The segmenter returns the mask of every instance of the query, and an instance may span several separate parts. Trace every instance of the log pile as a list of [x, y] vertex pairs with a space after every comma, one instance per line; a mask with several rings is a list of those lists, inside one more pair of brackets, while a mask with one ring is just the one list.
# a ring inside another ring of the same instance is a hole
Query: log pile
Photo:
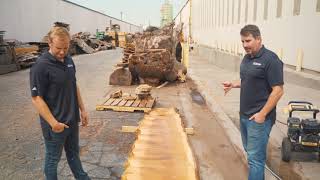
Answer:
[[142, 100], [142, 99], [146, 99], [151, 98], [151, 93], [152, 87], [146, 84], [141, 84], [143, 85], [139, 85], [136, 89], [135, 92], [138, 98]]
[[139, 53], [137, 53], [133, 54], [129, 60], [129, 69], [132, 75], [135, 82], [145, 83], [156, 86], [160, 84], [161, 82], [166, 81], [171, 81], [169, 82], [176, 80], [176, 78], [172, 77], [174, 64], [175, 63], [169, 51], [165, 49], [147, 49], [146, 51]]
[[18, 43], [13, 43], [15, 44], [15, 48], [16, 60], [17, 64], [21, 67], [19, 68], [25, 68], [29, 67], [33, 65], [40, 54], [39, 47], [35, 45], [26, 44]]
[[[105, 36], [103, 40], [100, 40], [93, 36], [88, 32], [79, 32], [72, 35], [71, 38], [69, 50], [69, 54], [71, 55], [84, 54], [90, 54], [103, 50], [112, 49], [114, 48], [111, 41], [110, 37]], [[55, 22], [53, 27], [63, 27], [70, 31], [70, 25], [62, 22]], [[43, 37], [42, 42], [44, 43], [48, 43], [48, 35], [47, 35]]]
[[116, 65], [119, 67], [128, 67], [129, 62], [129, 58], [130, 58], [133, 56], [131, 55], [135, 53], [135, 45], [132, 43], [127, 43], [124, 49], [122, 61], [118, 64]]
[[[127, 43], [123, 53], [123, 57], [122, 62], [116, 65], [124, 70], [121, 71], [126, 74], [126, 77], [131, 78], [127, 75], [128, 71], [124, 68], [128, 67], [132, 77], [132, 79], [126, 81], [132, 81], [131, 84], [142, 84], [146, 83], [153, 86], [157, 86], [162, 83], [166, 81], [172, 82], [178, 80], [184, 82], [185, 80], [186, 68], [180, 63], [175, 59], [175, 54], [174, 50], [177, 42], [176, 33], [177, 29], [173, 29], [174, 23], [161, 29], [155, 29], [141, 33], [134, 34], [132, 38], [134, 43]], [[117, 85], [122, 85], [121, 81], [125, 78], [119, 73], [119, 69], [116, 69], [114, 73], [110, 74], [112, 75], [112, 82], [110, 77], [110, 84]], [[119, 82], [116, 81], [119, 79]]]
[[91, 37], [90, 33], [86, 32], [80, 32], [73, 35], [72, 36], [71, 42], [70, 45], [70, 53], [71, 55], [78, 54], [82, 54], [84, 53], [91, 54], [98, 51], [110, 49], [113, 49], [112, 43], [110, 42], [102, 41]]

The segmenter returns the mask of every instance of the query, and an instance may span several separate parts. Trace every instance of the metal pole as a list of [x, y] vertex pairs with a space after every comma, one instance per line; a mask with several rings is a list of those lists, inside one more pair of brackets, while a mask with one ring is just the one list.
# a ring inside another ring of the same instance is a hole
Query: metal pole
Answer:
[[190, 5], [190, 9], [189, 22], [189, 40], [192, 40], [192, 0], [189, 0]]

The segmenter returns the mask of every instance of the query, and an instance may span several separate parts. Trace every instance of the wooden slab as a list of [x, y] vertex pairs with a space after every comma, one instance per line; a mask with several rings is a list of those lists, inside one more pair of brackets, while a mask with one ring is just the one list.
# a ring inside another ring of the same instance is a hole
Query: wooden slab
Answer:
[[147, 109], [148, 108], [154, 107], [153, 106], [155, 102], [155, 99], [152, 99], [148, 101], [146, 105]]
[[114, 103], [112, 102], [116, 99], [112, 98], [110, 98], [106, 101], [105, 105], [110, 105], [112, 103]]
[[139, 103], [139, 107], [146, 107], [147, 102], [149, 101], [147, 100], [141, 100], [140, 105]]
[[118, 99], [115, 99], [111, 105], [111, 106], [115, 106], [119, 104], [120, 100], [121, 101], [123, 100], [120, 98], [116, 98]]
[[125, 169], [122, 175], [122, 180], [199, 180], [198, 172], [198, 168], [187, 139], [187, 136], [182, 127], [182, 120], [174, 108], [157, 108], [146, 114], [139, 124], [138, 129], [135, 127], [123, 127], [123, 132], [136, 132], [138, 131], [136, 140], [132, 148], [126, 163]]
[[121, 102], [119, 102], [118, 106], [124, 106], [126, 104], [127, 100], [126, 99], [122, 99]]
[[134, 103], [131, 105], [134, 107], [138, 107], [139, 103], [140, 105], [141, 100], [140, 99], [136, 99]]
[[122, 126], [121, 132], [133, 133], [137, 131], [138, 130], [138, 126]]
[[128, 106], [127, 107], [132, 105], [133, 104], [135, 100], [128, 100], [124, 106]]

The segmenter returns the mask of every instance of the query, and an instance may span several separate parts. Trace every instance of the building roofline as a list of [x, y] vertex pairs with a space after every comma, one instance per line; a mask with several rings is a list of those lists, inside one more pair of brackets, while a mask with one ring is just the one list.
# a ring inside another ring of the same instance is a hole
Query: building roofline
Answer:
[[142, 27], [125, 21], [119, 19], [108, 15], [98, 11], [92, 9], [76, 3], [74, 2], [72, 2], [68, 0], [61, 0], [63, 1], [79, 7], [83, 8], [88, 10], [99, 14], [107, 17], [112, 18], [119, 21], [132, 25], [138, 27]]
[[174, 22], [178, 16], [189, 2], [189, 0], [187, 0], [183, 6], [180, 10], [176, 15], [173, 20]]

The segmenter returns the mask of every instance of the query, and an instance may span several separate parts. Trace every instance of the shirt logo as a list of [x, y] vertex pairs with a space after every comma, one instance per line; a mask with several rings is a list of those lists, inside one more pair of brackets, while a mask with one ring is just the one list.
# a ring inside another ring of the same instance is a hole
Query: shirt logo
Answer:
[[73, 68], [73, 64], [68, 64], [67, 67], [71, 68], [72, 66]]
[[33, 87], [32, 90], [35, 91], [38, 89], [35, 87]]
[[253, 65], [257, 66], [261, 66], [261, 63], [255, 62], [253, 62]]

